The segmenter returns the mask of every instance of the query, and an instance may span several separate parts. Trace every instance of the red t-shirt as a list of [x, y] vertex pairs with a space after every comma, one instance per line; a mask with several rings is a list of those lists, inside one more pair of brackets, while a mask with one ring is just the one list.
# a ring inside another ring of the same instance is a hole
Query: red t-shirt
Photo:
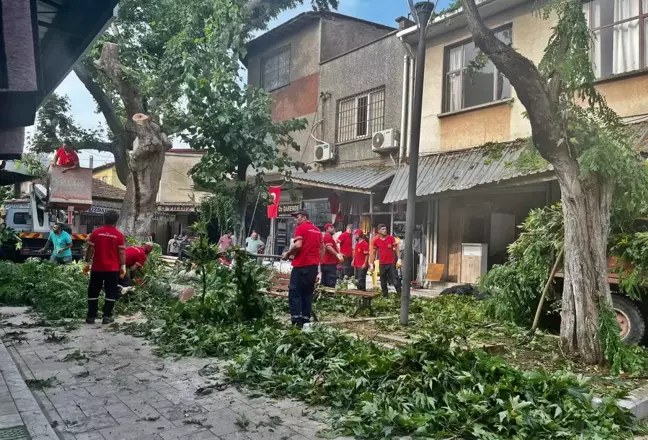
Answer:
[[125, 249], [125, 255], [126, 267], [129, 268], [135, 265], [138, 265], [138, 267], [143, 267], [147, 260], [147, 256], [146, 253], [142, 247], [132, 246]]
[[339, 262], [338, 258], [334, 255], [329, 252], [328, 247], [332, 246], [336, 253], [340, 253], [337, 244], [334, 239], [332, 235], [328, 233], [324, 233], [323, 240], [324, 244], [327, 248], [322, 259], [321, 265], [325, 265], [338, 264]]
[[369, 246], [366, 240], [361, 241], [357, 242], [354, 253], [353, 267], [363, 268], [366, 258], [369, 253]]
[[295, 230], [295, 242], [302, 239], [302, 245], [292, 261], [292, 266], [295, 267], [318, 266], [320, 259], [320, 252], [322, 241], [322, 236], [321, 231], [310, 222], [306, 220], [305, 222], [297, 226]]
[[346, 232], [341, 233], [338, 238], [340, 253], [345, 257], [349, 258], [353, 256], [352, 241], [352, 237], [350, 233], [345, 231]]
[[94, 230], [91, 234], [88, 240], [88, 244], [95, 247], [92, 267], [92, 271], [99, 272], [119, 272], [120, 268], [119, 254], [118, 250], [125, 247], [125, 240], [123, 235], [116, 227], [106, 225]]
[[394, 237], [388, 234], [383, 240], [381, 236], [376, 237], [373, 241], [372, 246], [373, 248], [378, 250], [379, 254], [379, 262], [381, 265], [388, 264], [392, 264], [396, 263], [395, 248], [396, 241]]
[[70, 167], [79, 164], [79, 159], [77, 153], [73, 150], [69, 152], [63, 147], [60, 147], [57, 151], [57, 156], [58, 158], [57, 165], [66, 167]]

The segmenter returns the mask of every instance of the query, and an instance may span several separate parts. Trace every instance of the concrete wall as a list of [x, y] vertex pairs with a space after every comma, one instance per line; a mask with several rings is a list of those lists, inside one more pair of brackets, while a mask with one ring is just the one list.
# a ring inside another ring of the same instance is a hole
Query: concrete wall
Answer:
[[320, 61], [324, 61], [370, 42], [390, 32], [391, 30], [368, 23], [364, 23], [352, 20], [346, 20], [338, 17], [328, 16], [324, 16], [321, 22], [321, 38]]
[[[489, 142], [510, 140], [531, 135], [529, 122], [523, 115], [525, 109], [512, 89], [510, 101], [495, 103], [448, 114], [443, 114], [444, 73], [444, 59], [446, 47], [470, 38], [470, 34], [465, 28], [429, 39], [427, 48], [424, 99], [422, 115], [421, 154], [473, 147]], [[542, 59], [543, 53], [556, 21], [555, 15], [544, 21], [538, 14], [533, 1], [486, 19], [488, 27], [495, 28], [508, 24], [512, 25], [513, 44], [514, 48], [537, 64]], [[599, 82], [597, 87], [606, 98], [609, 105], [621, 116], [630, 116], [648, 113], [648, 100], [642, 98], [648, 88], [648, 74], [643, 75], [630, 76]]]
[[192, 195], [197, 202], [207, 195], [207, 193], [193, 190], [193, 181], [188, 173], [193, 166], [198, 163], [202, 155], [198, 153], [191, 154], [167, 152], [163, 169], [158, 196], [158, 203], [175, 203], [190, 202]]
[[292, 35], [277, 40], [260, 51], [249, 54], [248, 63], [248, 83], [256, 86], [261, 87], [261, 76], [262, 60], [276, 51], [288, 45], [290, 46], [291, 53], [290, 58], [290, 84], [299, 79], [318, 72], [320, 59], [320, 27], [319, 22], [315, 21]]
[[[339, 100], [380, 87], [385, 88], [385, 109], [384, 128], [400, 129], [401, 117], [403, 62], [405, 49], [396, 36], [393, 34], [342, 56], [322, 64], [320, 72], [320, 89], [322, 93], [329, 93], [330, 97], [322, 103], [323, 125], [318, 131], [320, 138], [328, 143], [335, 144], [335, 139], [337, 120], [337, 108]], [[391, 161], [388, 156], [380, 155], [371, 151], [371, 137], [361, 140], [349, 142], [336, 145], [339, 157], [338, 164], [325, 165], [329, 168], [334, 166], [351, 167], [369, 163]], [[306, 153], [308, 158], [312, 157], [312, 153]]]

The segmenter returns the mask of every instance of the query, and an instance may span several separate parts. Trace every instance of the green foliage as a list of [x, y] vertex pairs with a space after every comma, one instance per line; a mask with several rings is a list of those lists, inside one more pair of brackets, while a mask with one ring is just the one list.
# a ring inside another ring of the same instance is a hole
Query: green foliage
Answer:
[[225, 192], [221, 191], [203, 199], [201, 202], [201, 217], [208, 222], [215, 220], [219, 228], [219, 237], [229, 230], [237, 230], [240, 225], [240, 219], [237, 215], [235, 199], [235, 195], [230, 191]]
[[82, 273], [80, 264], [65, 265], [57, 265], [49, 262], [36, 259], [29, 259], [25, 263], [19, 264], [0, 260], [0, 303], [11, 306], [30, 306], [48, 320], [58, 320], [64, 318], [80, 318], [86, 316], [87, 306], [87, 277]]
[[488, 293], [490, 297], [487, 302], [490, 314], [497, 319], [512, 322], [523, 325], [530, 325], [533, 319], [537, 304], [551, 267], [563, 241], [562, 205], [558, 204], [551, 207], [540, 208], [532, 210], [521, 226], [522, 233], [516, 241], [509, 246], [509, 261], [502, 265], [495, 265], [480, 281], [480, 289]]
[[244, 249], [237, 248], [232, 251], [234, 258], [234, 264], [233, 277], [237, 287], [238, 292], [236, 302], [237, 308], [243, 321], [249, 321], [262, 318], [265, 314], [267, 307], [267, 296], [263, 292], [268, 290], [269, 286], [269, 270], [259, 265], [256, 260], [247, 253]]
[[218, 246], [210, 243], [207, 233], [207, 223], [204, 219], [192, 225], [192, 229], [198, 234], [198, 239], [192, 242], [189, 251], [189, 258], [187, 262], [187, 267], [196, 266], [202, 282], [202, 289], [201, 302], [204, 303], [207, 292], [207, 281], [208, 273], [213, 272], [218, 258], [219, 251]]
[[622, 343], [619, 334], [619, 327], [616, 320], [616, 315], [613, 309], [599, 301], [598, 305], [599, 323], [599, 337], [604, 353], [604, 357], [610, 364], [611, 373], [615, 375], [622, 373], [628, 373], [635, 376], [645, 373], [648, 369], [648, 359], [643, 348], [636, 346], [628, 346]]

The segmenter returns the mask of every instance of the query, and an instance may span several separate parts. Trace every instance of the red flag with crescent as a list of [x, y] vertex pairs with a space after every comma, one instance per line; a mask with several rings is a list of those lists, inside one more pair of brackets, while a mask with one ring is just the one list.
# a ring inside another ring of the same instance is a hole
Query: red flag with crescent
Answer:
[[269, 187], [270, 202], [267, 208], [268, 218], [277, 218], [278, 214], [278, 208], [280, 201], [280, 197], [281, 189], [278, 185], [277, 187]]

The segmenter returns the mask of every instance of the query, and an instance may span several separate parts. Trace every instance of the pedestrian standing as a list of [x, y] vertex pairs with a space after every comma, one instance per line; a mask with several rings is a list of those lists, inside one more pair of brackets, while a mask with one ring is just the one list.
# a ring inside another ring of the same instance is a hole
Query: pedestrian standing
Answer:
[[388, 296], [388, 282], [394, 286], [398, 295], [401, 295], [401, 283], [397, 271], [397, 266], [400, 267], [401, 261], [396, 256], [400, 256], [399, 246], [394, 237], [388, 234], [386, 226], [383, 223], [378, 226], [378, 235], [372, 241], [370, 252], [370, 269], [373, 270], [373, 261], [375, 261], [375, 252], [378, 251], [379, 259], [379, 273], [383, 298]]
[[259, 254], [263, 250], [264, 246], [264, 242], [259, 238], [259, 234], [255, 231], [252, 231], [250, 237], [246, 238], [245, 245], [246, 243], [246, 251], [252, 254]]
[[53, 247], [53, 251], [49, 261], [66, 265], [72, 263], [73, 259], [72, 251], [73, 241], [70, 234], [63, 230], [63, 225], [60, 223], [56, 223], [53, 227], [52, 231], [49, 235], [48, 240], [43, 248], [38, 251], [41, 253], [45, 253], [51, 244]]
[[337, 240], [339, 245], [339, 249], [344, 259], [342, 263], [342, 277], [352, 277], [354, 272], [352, 264], [353, 258], [353, 238], [352, 234], [353, 226], [354, 225], [348, 224], [345, 231], [341, 233]]
[[113, 322], [112, 312], [119, 293], [119, 280], [126, 275], [125, 244], [124, 236], [115, 226], [119, 217], [118, 213], [114, 211], [107, 211], [104, 215], [104, 225], [94, 230], [89, 237], [86, 258], [87, 266], [83, 269], [86, 273], [91, 270], [88, 292], [88, 312], [86, 322], [93, 325], [97, 316], [99, 296], [103, 287], [105, 293], [105, 300], [103, 310], [102, 324], [109, 324]]
[[339, 250], [336, 242], [333, 237], [335, 232], [335, 228], [333, 224], [327, 223], [324, 228], [323, 241], [325, 248], [324, 254], [321, 261], [321, 284], [326, 287], [335, 288], [337, 281], [337, 267], [340, 262], [343, 261], [343, 257]]
[[167, 249], [167, 253], [172, 256], [177, 256], [179, 252], [179, 247], [180, 243], [178, 239], [178, 235], [174, 234], [173, 238], [170, 239], [168, 243]]
[[299, 211], [293, 214], [297, 224], [293, 243], [288, 251], [282, 253], [282, 259], [286, 260], [293, 256], [289, 288], [289, 307], [293, 326], [300, 328], [309, 323], [312, 311], [312, 299], [318, 272], [318, 268], [323, 248], [321, 231], [310, 222], [306, 211]]
[[369, 266], [369, 245], [363, 232], [360, 228], [354, 231], [354, 235], [356, 238], [356, 245], [354, 251], [353, 265], [355, 272], [355, 277], [358, 290], [366, 291], [366, 279]]
[[221, 237], [218, 244], [219, 244], [219, 248], [221, 252], [225, 252], [228, 248], [232, 246], [233, 241], [232, 237], [233, 233], [231, 230], [226, 232], [226, 234]]

